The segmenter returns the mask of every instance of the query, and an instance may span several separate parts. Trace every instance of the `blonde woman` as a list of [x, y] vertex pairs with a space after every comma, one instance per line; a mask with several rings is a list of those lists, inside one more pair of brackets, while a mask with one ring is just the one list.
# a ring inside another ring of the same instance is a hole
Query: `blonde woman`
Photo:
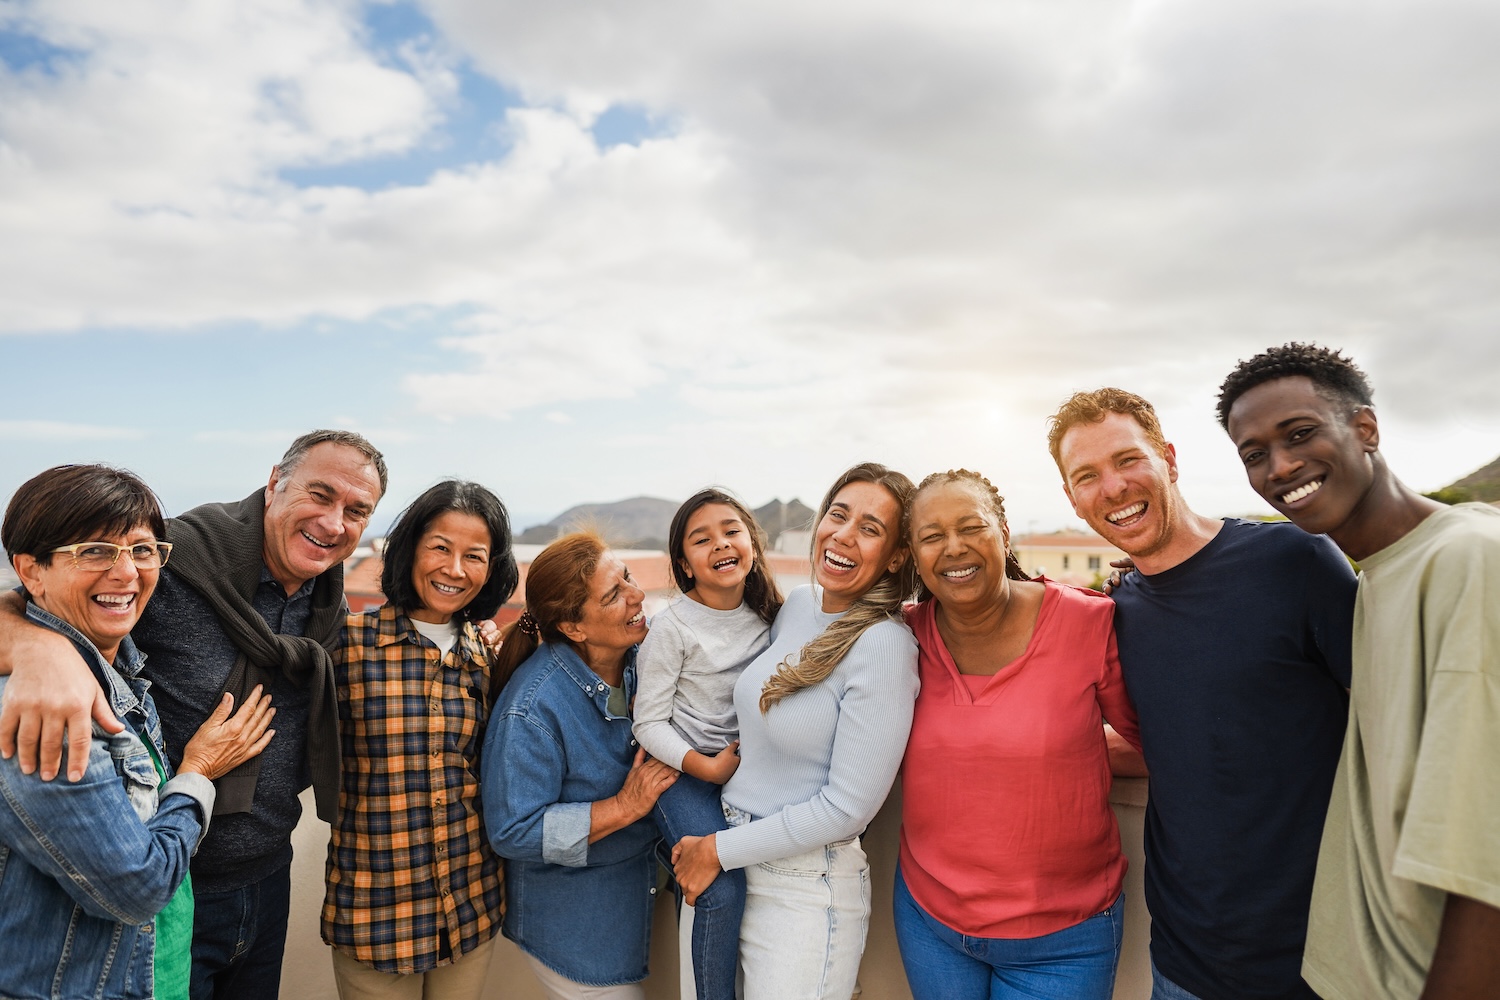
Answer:
[[834, 483], [820, 506], [812, 553], [815, 584], [792, 591], [773, 627], [771, 646], [745, 669], [734, 689], [740, 726], [742, 763], [723, 790], [723, 805], [730, 829], [705, 837], [684, 837], [673, 850], [677, 876], [690, 902], [724, 869], [745, 868], [748, 898], [739, 941], [746, 1000], [848, 998], [853, 991], [869, 922], [869, 870], [858, 837], [883, 803], [899, 767], [910, 728], [917, 687], [917, 646], [900, 613], [915, 584], [901, 521], [914, 487], [906, 476], [871, 462], [852, 467]]

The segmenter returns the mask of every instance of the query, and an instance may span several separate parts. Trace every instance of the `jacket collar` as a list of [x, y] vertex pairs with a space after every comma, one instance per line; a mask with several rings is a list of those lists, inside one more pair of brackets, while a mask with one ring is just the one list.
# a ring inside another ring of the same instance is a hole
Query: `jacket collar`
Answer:
[[[582, 659], [572, 647], [564, 643], [545, 643], [543, 647], [569, 678], [575, 684], [592, 700], [606, 717], [610, 717], [606, 708], [608, 699], [609, 687]], [[627, 704], [634, 700], [636, 680], [636, 656], [638, 647], [632, 647], [626, 654], [623, 682]]]

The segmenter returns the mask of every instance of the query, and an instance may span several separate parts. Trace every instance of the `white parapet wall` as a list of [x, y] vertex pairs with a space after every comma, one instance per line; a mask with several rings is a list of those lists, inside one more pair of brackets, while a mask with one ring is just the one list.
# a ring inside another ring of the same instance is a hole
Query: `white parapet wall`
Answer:
[[[292, 909], [281, 995], [286, 1000], [337, 1000], [328, 953], [319, 932], [328, 827], [315, 817], [311, 792], [303, 795], [304, 818], [294, 837], [296, 856], [293, 867]], [[891, 920], [891, 888], [896, 859], [900, 806], [899, 784], [867, 832], [864, 843], [872, 867], [873, 881], [871, 930], [860, 975], [861, 1000], [911, 1000], [900, 960]], [[1149, 921], [1142, 894], [1143, 843], [1142, 838], [1147, 779], [1117, 779], [1111, 796], [1130, 866], [1126, 879], [1127, 913], [1123, 952], [1117, 979], [1116, 1000], [1148, 1000], [1151, 985], [1148, 953]], [[645, 986], [648, 1000], [676, 1000], [678, 993], [675, 922], [668, 895], [656, 908], [650, 975]], [[495, 953], [485, 1000], [544, 1000], [518, 948], [502, 939]]]

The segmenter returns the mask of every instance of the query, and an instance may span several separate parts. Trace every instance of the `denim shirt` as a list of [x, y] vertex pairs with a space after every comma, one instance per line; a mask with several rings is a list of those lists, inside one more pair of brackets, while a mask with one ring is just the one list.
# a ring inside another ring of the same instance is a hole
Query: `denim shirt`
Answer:
[[[144, 658], [128, 637], [122, 641], [112, 667], [82, 634], [32, 603], [25, 612], [33, 622], [70, 638], [104, 689], [113, 711], [127, 729], [109, 736], [95, 723], [85, 776], [75, 784], [61, 777], [49, 782], [20, 772], [17, 759], [0, 760], [0, 997], [103, 997], [146, 1000], [154, 995], [154, 919], [182, 882], [212, 809], [214, 788], [201, 774], [178, 775], [163, 786], [142, 736], [149, 738], [165, 762], [160, 722], [139, 672]], [[9, 678], [0, 676], [0, 702]]]
[[[544, 643], [523, 663], [505, 687], [491, 717], [482, 757], [482, 784], [486, 826], [496, 853], [509, 860], [505, 867], [507, 908], [501, 931], [552, 970], [581, 985], [609, 986], [638, 982], [646, 976], [652, 904], [656, 893], [655, 827], [648, 816], [590, 845], [588, 838], [592, 803], [619, 793], [637, 751], [629, 717], [608, 712], [609, 687], [567, 645]], [[635, 649], [627, 655], [624, 681], [627, 703], [635, 691]]]

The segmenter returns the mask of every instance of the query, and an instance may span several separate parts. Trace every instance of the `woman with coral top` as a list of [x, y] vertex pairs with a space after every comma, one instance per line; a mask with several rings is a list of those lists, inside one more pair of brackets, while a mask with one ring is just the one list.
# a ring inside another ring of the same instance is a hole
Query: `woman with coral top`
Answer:
[[1111, 774], [1103, 721], [1108, 720], [1131, 744], [1137, 744], [1136, 720], [1121, 678], [1112, 627], [1112, 603], [1099, 595], [1027, 577], [1010, 552], [1002, 498], [982, 475], [961, 469], [927, 477], [911, 503], [908, 536], [922, 584], [922, 601], [907, 614], [920, 648], [921, 687], [903, 767], [903, 819], [894, 906], [897, 937], [915, 1000], [1030, 997], [1101, 1000], [1111, 997], [1123, 928], [1122, 884], [1126, 863], [1108, 796]]

